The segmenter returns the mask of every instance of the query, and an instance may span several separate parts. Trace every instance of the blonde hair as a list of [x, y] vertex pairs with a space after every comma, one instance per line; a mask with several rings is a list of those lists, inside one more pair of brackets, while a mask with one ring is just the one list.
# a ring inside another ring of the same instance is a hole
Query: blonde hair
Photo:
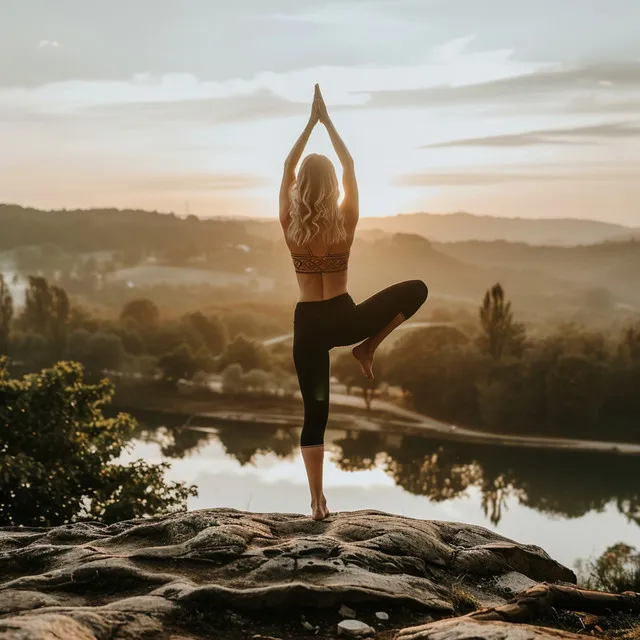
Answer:
[[290, 221], [287, 231], [288, 238], [298, 246], [304, 246], [320, 234], [327, 245], [331, 246], [347, 239], [344, 220], [338, 205], [340, 193], [336, 173], [332, 163], [326, 156], [311, 153], [302, 162], [296, 180], [290, 190]]

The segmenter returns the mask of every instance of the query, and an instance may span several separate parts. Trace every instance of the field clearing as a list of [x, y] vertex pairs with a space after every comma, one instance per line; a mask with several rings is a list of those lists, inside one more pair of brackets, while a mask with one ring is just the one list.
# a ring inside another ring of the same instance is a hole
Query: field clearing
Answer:
[[164, 283], [170, 285], [206, 284], [217, 287], [228, 287], [236, 285], [249, 286], [258, 291], [268, 291], [274, 288], [274, 278], [258, 277], [248, 274], [241, 274], [190, 267], [179, 267], [155, 265], [141, 265], [133, 267], [117, 270], [110, 276], [117, 280], [131, 282], [137, 286], [145, 286]]

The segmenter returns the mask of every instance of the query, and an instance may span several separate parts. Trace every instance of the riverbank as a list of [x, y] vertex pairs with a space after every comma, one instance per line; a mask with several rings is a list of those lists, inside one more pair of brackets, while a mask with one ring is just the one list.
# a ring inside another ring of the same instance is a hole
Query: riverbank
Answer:
[[[640, 456], [640, 444], [504, 434], [466, 428], [436, 420], [384, 400], [373, 399], [370, 411], [365, 410], [361, 397], [334, 393], [331, 398], [332, 409], [330, 419], [330, 427], [367, 431], [403, 433], [452, 442], [463, 442], [504, 447], [614, 454], [629, 456]], [[229, 424], [246, 425], [265, 425], [297, 428], [301, 427], [302, 405], [300, 397], [279, 397], [273, 396], [208, 394], [206, 398], [175, 394], [142, 394], [120, 388], [114, 399], [113, 407], [125, 411], [155, 411], [171, 416], [173, 426], [194, 425], [206, 428]]]

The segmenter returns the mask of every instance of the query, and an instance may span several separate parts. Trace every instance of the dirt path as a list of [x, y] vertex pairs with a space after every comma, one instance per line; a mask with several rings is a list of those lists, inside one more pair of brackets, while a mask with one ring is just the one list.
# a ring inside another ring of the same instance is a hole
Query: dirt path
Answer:
[[[452, 323], [448, 322], [439, 322], [417, 321], [415, 322], [408, 322], [403, 324], [396, 328], [396, 332], [425, 327], [444, 326], [451, 326]], [[292, 340], [293, 336], [293, 333], [289, 333], [262, 340], [262, 345], [269, 346]]]
[[[374, 399], [371, 408], [372, 412], [383, 412], [394, 415], [406, 421], [406, 427], [412, 430], [441, 434], [443, 439], [450, 440], [483, 443], [491, 443], [499, 445], [561, 450], [587, 451], [613, 453], [618, 453], [628, 455], [640, 455], [640, 444], [597, 441], [563, 438], [556, 438], [533, 436], [522, 436], [494, 433], [461, 427], [436, 420], [414, 411], [409, 410], [383, 400]], [[334, 393], [331, 397], [332, 404], [339, 406], [363, 406], [363, 401], [360, 397]], [[398, 426], [402, 421], [394, 421]]]

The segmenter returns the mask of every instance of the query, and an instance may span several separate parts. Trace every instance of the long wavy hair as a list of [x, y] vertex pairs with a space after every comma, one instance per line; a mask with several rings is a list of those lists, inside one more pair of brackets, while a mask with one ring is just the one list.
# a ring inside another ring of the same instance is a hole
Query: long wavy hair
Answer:
[[334, 245], [346, 240], [347, 236], [344, 220], [338, 205], [340, 194], [337, 177], [333, 164], [325, 155], [309, 154], [303, 161], [298, 172], [297, 177], [290, 190], [290, 222], [287, 232], [288, 238], [298, 246], [304, 246], [320, 234], [327, 245]]

